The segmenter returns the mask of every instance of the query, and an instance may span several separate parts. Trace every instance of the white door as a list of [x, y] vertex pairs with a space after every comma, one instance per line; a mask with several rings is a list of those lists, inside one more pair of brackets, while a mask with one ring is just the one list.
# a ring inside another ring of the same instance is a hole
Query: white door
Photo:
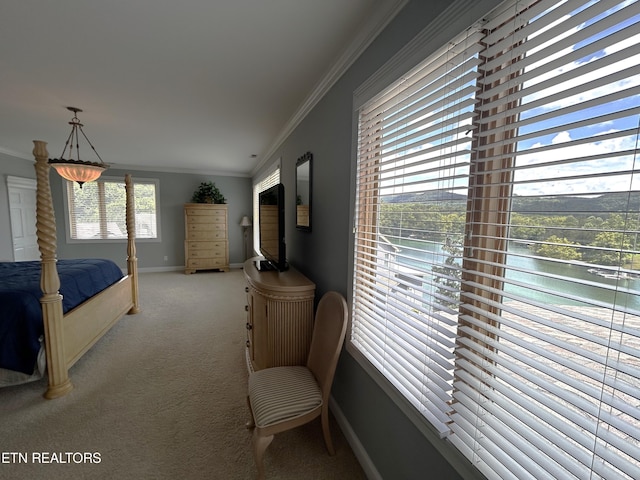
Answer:
[[10, 215], [14, 254], [15, 261], [39, 260], [40, 256], [37, 243], [36, 226], [36, 180], [7, 176], [7, 183], [9, 198]]

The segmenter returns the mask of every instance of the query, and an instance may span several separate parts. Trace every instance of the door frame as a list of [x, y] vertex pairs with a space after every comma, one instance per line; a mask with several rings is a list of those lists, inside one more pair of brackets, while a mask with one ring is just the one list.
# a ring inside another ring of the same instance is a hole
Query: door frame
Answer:
[[[34, 200], [37, 197], [37, 181], [34, 179], [11, 176], [7, 176], [6, 179], [9, 206], [10, 226], [12, 242], [12, 249], [14, 261], [16, 261], [16, 240], [13, 226], [12, 213], [14, 204], [12, 204], [11, 194], [12, 189], [16, 189], [33, 191]], [[37, 235], [33, 235], [35, 244], [29, 246], [37, 248]], [[36, 206], [35, 200], [33, 205], [34, 205], [33, 218], [36, 219], [36, 214], [35, 210]], [[38, 257], [31, 260], [40, 260], [39, 251], [38, 252]], [[35, 223], [34, 225], [34, 234], [35, 232]]]

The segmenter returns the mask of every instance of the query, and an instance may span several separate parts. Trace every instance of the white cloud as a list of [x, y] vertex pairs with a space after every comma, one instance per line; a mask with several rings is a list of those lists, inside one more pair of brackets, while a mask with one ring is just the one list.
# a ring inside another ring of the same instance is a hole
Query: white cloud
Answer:
[[[635, 168], [635, 155], [619, 155], [617, 153], [635, 149], [637, 139], [636, 135], [598, 140], [598, 136], [594, 136], [591, 142], [585, 144], [561, 146], [572, 140], [569, 132], [564, 131], [558, 133], [550, 142], [559, 148], [546, 151], [535, 151], [543, 145], [537, 144], [525, 153], [518, 155], [517, 166], [532, 166], [533, 168], [518, 170], [515, 175], [515, 182], [528, 182], [518, 186], [515, 193], [519, 195], [558, 194], [593, 194], [625, 190], [640, 182], [640, 171], [633, 175], [626, 173]], [[563, 164], [555, 164], [555, 162], [576, 158], [575, 162]], [[587, 158], [603, 154], [604, 158], [592, 159]]]
[[559, 144], [571, 141], [571, 138], [569, 132], [563, 131], [554, 136], [551, 142], [553, 144]]

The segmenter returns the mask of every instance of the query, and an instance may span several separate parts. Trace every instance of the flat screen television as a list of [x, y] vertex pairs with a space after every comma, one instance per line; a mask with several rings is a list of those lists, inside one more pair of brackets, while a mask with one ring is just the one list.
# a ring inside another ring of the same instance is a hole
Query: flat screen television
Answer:
[[277, 184], [259, 193], [259, 249], [261, 254], [266, 259], [258, 263], [257, 266], [260, 270], [275, 270], [282, 271], [287, 270], [285, 236], [284, 204], [285, 200], [283, 184]]

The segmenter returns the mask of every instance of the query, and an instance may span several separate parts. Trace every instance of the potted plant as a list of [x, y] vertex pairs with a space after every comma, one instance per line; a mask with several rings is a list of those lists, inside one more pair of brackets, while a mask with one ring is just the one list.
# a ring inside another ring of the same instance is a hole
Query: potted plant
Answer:
[[215, 185], [215, 183], [211, 182], [202, 182], [198, 188], [194, 192], [192, 198], [192, 203], [201, 203], [224, 204], [226, 203], [226, 199]]

